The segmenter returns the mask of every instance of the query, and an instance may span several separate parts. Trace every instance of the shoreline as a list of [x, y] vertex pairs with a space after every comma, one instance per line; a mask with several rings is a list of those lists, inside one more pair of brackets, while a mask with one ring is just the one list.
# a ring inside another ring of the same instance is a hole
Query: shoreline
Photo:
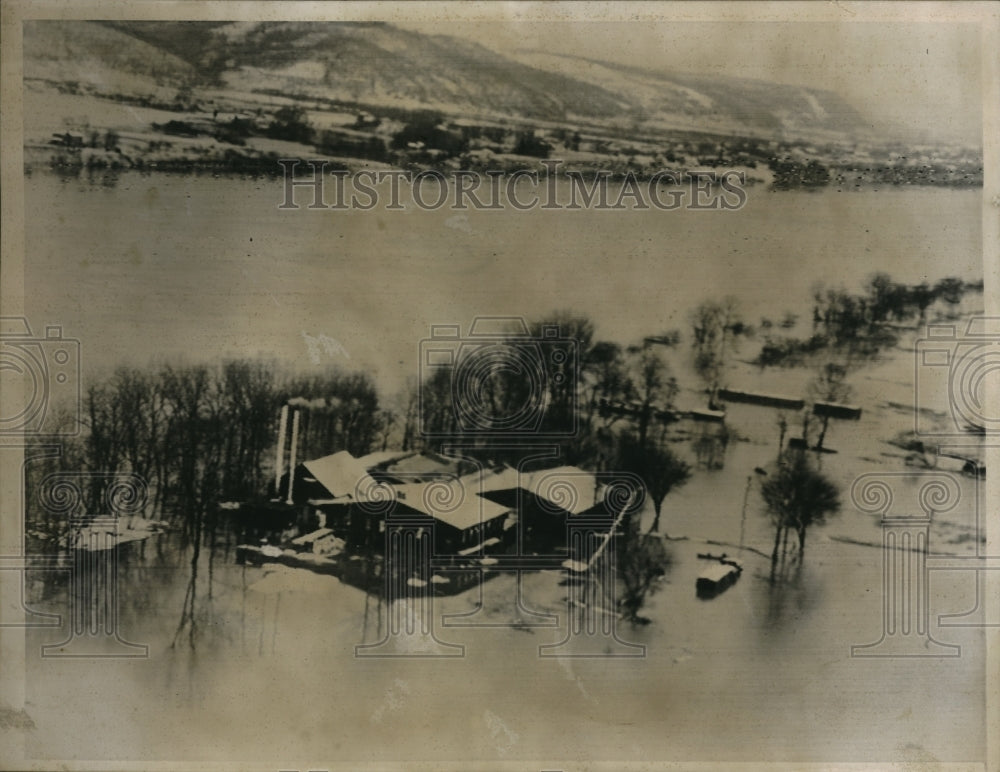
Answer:
[[[238, 173], [266, 173], [266, 166], [279, 158], [323, 159], [354, 172], [377, 168], [430, 171], [450, 174], [457, 170], [512, 173], [531, 168], [544, 177], [548, 160], [564, 163], [564, 172], [584, 174], [607, 173], [614, 182], [632, 177], [643, 183], [663, 170], [743, 170], [750, 185], [766, 185], [775, 190], [952, 188], [981, 190], [983, 182], [982, 160], [977, 167], [970, 157], [949, 148], [934, 155], [901, 155], [901, 144], [887, 140], [882, 148], [845, 137], [825, 144], [801, 138], [720, 137], [707, 130], [672, 130], [665, 126], [660, 134], [629, 133], [620, 129], [593, 127], [589, 149], [565, 138], [572, 132], [588, 131], [572, 121], [535, 123], [441, 114], [440, 143], [400, 140], [417, 115], [359, 104], [322, 105], [318, 101], [273, 94], [218, 90], [183, 104], [128, 93], [114, 94], [74, 90], [60, 81], [26, 80], [26, 100], [65, 103], [64, 114], [81, 116], [64, 122], [25, 126], [25, 156], [39, 155], [38, 167], [63, 164], [69, 167], [120, 168]], [[522, 147], [517, 136], [537, 139]], [[859, 142], [868, 150], [851, 156]], [[77, 157], [81, 149], [89, 150], [85, 159]]]
[[[197, 177], [205, 175], [237, 179], [283, 179], [285, 172], [281, 162], [290, 160], [324, 162], [329, 172], [345, 173], [347, 180], [376, 170], [412, 175], [424, 173], [442, 175], [451, 186], [463, 174], [489, 174], [504, 180], [523, 177], [526, 171], [543, 180], [548, 178], [547, 164], [564, 164], [558, 159], [497, 158], [497, 163], [397, 165], [347, 157], [326, 155], [304, 146], [298, 157], [239, 147], [216, 147], [203, 159], [160, 156], [126, 158], [93, 148], [94, 152], [87, 155], [77, 148], [65, 148], [41, 143], [25, 144], [25, 176], [47, 172], [59, 176], [82, 176], [86, 173], [136, 173], [145, 176], [160, 174]], [[783, 184], [774, 181], [770, 174], [758, 176], [741, 169], [649, 170], [619, 170], [603, 165], [561, 166], [557, 174], [564, 183], [571, 177], [579, 177], [590, 182], [592, 176], [601, 175], [610, 185], [623, 186], [636, 183], [649, 184], [659, 177], [659, 183], [665, 190], [684, 189], [683, 185], [662, 183], [665, 174], [681, 179], [695, 171], [698, 175], [730, 173], [744, 174], [746, 187], [762, 187], [769, 193], [798, 192], [816, 192], [857, 193], [929, 189], [962, 191], [983, 189], [983, 179], [926, 181], [902, 179], [880, 181], [865, 177], [829, 181], [821, 184]], [[709, 184], [709, 190], [723, 183], [716, 181]], [[629, 207], [625, 209], [646, 209], [650, 207]], [[196, 148], [190, 148], [190, 154], [196, 154]]]

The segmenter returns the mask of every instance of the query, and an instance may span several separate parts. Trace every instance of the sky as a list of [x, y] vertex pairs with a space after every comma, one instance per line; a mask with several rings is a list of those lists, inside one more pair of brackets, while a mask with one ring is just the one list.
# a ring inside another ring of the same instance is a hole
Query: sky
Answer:
[[903, 127], [942, 139], [979, 143], [982, 133], [981, 42], [977, 24], [919, 22], [905, 23], [867, 22], [674, 22], [653, 21], [623, 22], [521, 22], [504, 20], [487, 22], [398, 21], [401, 26], [425, 33], [446, 34], [469, 39], [506, 55], [525, 49], [574, 55], [641, 67], [752, 78], [832, 90], [840, 94], [878, 128], [885, 126]]

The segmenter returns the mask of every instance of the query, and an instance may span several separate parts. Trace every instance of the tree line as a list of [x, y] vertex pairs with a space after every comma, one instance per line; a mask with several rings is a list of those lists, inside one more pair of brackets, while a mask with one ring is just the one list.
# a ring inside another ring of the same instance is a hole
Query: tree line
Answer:
[[[166, 364], [151, 370], [123, 367], [84, 389], [80, 415], [65, 414], [62, 418], [65, 434], [73, 434], [70, 422], [79, 422], [79, 433], [62, 441], [62, 453], [26, 465], [27, 491], [35, 491], [48, 474], [61, 471], [90, 473], [79, 503], [83, 513], [100, 514], [109, 477], [117, 473], [134, 474], [144, 481], [148, 492], [147, 517], [165, 520], [180, 528], [187, 543], [196, 543], [206, 529], [215, 530], [219, 502], [246, 500], [270, 494], [279, 407], [288, 404], [303, 406], [299, 448], [300, 457], [306, 460], [344, 448], [359, 456], [370, 451], [382, 437], [390, 418], [381, 407], [374, 382], [367, 374], [332, 371], [314, 375], [289, 375], [273, 362], [234, 359], [215, 366], [203, 364]], [[37, 495], [26, 498], [26, 522], [39, 536], [58, 538], [67, 524], [55, 520]]]
[[930, 309], [938, 303], [946, 318], [955, 318], [965, 294], [983, 291], [983, 282], [966, 282], [954, 277], [946, 277], [933, 284], [926, 282], [910, 285], [895, 281], [887, 273], [877, 272], [870, 277], [863, 291], [855, 293], [839, 288], [817, 285], [812, 291], [812, 334], [807, 338], [767, 334], [755, 362], [761, 367], [778, 366], [800, 366], [819, 354], [831, 351], [839, 352], [853, 362], [871, 359], [881, 351], [896, 344], [899, 326], [925, 323]]
[[[65, 414], [64, 421], [79, 421], [80, 435], [64, 441], [60, 455], [41, 457], [26, 466], [27, 490], [32, 493], [52, 471], [93, 472], [81, 497], [81, 512], [100, 514], [109, 474], [130, 473], [145, 481], [150, 497], [144, 516], [167, 521], [180, 531], [183, 544], [193, 549], [192, 573], [202, 544], [213, 547], [221, 526], [220, 502], [256, 500], [271, 495], [279, 408], [286, 404], [300, 408], [299, 458], [303, 460], [345, 450], [358, 457], [379, 449], [442, 450], [442, 436], [461, 437], [464, 419], [456, 401], [473, 398], [481, 416], [515, 417], [534, 400], [540, 404], [538, 432], [558, 438], [562, 462], [597, 471], [629, 471], [642, 477], [655, 514], [650, 530], [643, 533], [635, 512], [624, 523], [618, 568], [624, 591], [622, 610], [633, 620], [670, 559], [658, 534], [665, 497], [691, 477], [691, 468], [677, 450], [678, 434], [671, 434], [679, 386], [670, 362], [686, 355], [702, 386], [706, 407], [717, 410], [728, 367], [744, 341], [755, 335], [734, 298], [702, 301], [689, 315], [687, 332], [669, 329], [628, 346], [600, 338], [588, 316], [561, 310], [528, 322], [528, 338], [511, 339], [506, 345], [540, 357], [543, 374], [534, 381], [507, 356], [474, 374], [471, 393], [462, 393], [454, 369], [439, 367], [386, 404], [370, 374], [332, 370], [307, 375], [290, 373], [271, 360], [233, 360], [213, 365], [172, 363], [146, 369], [123, 367], [86, 387], [80, 416]], [[905, 286], [877, 273], [860, 296], [837, 290], [816, 290], [813, 322], [816, 358], [821, 365], [811, 388], [813, 398], [840, 402], [848, 396], [847, 374], [894, 335], [893, 324], [923, 319], [938, 300], [953, 314], [965, 293], [978, 287], [951, 278], [930, 285]], [[787, 420], [781, 427], [778, 470], [761, 489], [776, 530], [774, 561], [786, 553], [789, 535], [796, 535], [799, 554], [804, 554], [806, 530], [839, 507], [835, 491], [802, 449], [783, 451]], [[65, 534], [67, 523], [54, 517], [37, 494], [26, 498], [26, 524], [33, 537], [56, 540]], [[518, 462], [504, 441], [490, 442], [488, 433], [477, 441], [484, 457], [494, 461]], [[725, 425], [717, 435], [693, 437], [692, 450], [702, 459], [701, 442], [713, 444], [712, 458], [725, 456]], [[558, 338], [545, 338], [545, 330], [558, 328]], [[822, 450], [825, 419], [816, 446]], [[774, 341], [765, 339], [761, 355]]]
[[[387, 407], [370, 375], [332, 370], [312, 375], [292, 375], [271, 361], [236, 360], [217, 364], [165, 364], [153, 369], [121, 368], [90, 385], [84, 392], [79, 437], [64, 442], [61, 455], [29, 466], [36, 481], [54, 469], [108, 473], [129, 472], [145, 480], [150, 493], [149, 516], [179, 521], [189, 539], [195, 537], [195, 524], [212, 517], [218, 502], [245, 500], [269, 494], [278, 410], [283, 403], [301, 407], [300, 458], [313, 458], [344, 449], [359, 457], [376, 449], [441, 450], [437, 437], [462, 435], [461, 399], [473, 399], [484, 416], [510, 417], [534, 399], [542, 405], [537, 431], [558, 438], [562, 462], [596, 470], [630, 469], [665, 448], [679, 386], [667, 357], [680, 358], [686, 336], [692, 368], [701, 381], [708, 408], [721, 409], [718, 397], [729, 365], [744, 341], [756, 334], [733, 297], [701, 302], [688, 316], [688, 331], [668, 330], [628, 346], [600, 338], [588, 316], [561, 310], [528, 322], [528, 339], [539, 344], [528, 352], [543, 359], [535, 382], [523, 370], [502, 363], [478, 373], [470, 394], [462, 392], [453, 369], [439, 368], [408, 387]], [[813, 336], [806, 341], [766, 336], [756, 361], [760, 366], [818, 363], [817, 374], [809, 389], [813, 400], [842, 401], [849, 396], [848, 375], [897, 336], [896, 324], [926, 319], [930, 306], [941, 302], [947, 315], [954, 315], [965, 293], [982, 288], [950, 277], [932, 284], [904, 285], [878, 272], [859, 295], [825, 287], [814, 290]], [[721, 432], [695, 440], [698, 459], [723, 455], [727, 437]], [[28, 521], [43, 532], [53, 526], [36, 499], [28, 497]], [[95, 476], [83, 502], [91, 512], [101, 505], [102, 483]], [[487, 438], [481, 441], [483, 453], [502, 462], [505, 451]], [[558, 338], [545, 339], [544, 330], [558, 328]], [[821, 449], [827, 425], [824, 419], [817, 444]], [[511, 340], [511, 348], [524, 347], [524, 340]], [[700, 446], [714, 444], [710, 453]]]

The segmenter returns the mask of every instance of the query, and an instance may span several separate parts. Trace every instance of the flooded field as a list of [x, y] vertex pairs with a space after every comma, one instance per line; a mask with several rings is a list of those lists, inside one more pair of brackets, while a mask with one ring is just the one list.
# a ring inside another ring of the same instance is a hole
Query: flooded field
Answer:
[[[955, 761], [983, 758], [984, 650], [981, 629], [939, 627], [938, 616], [972, 609], [976, 577], [968, 571], [933, 571], [929, 590], [930, 634], [962, 648], [955, 658], [852, 659], [851, 646], [876, 642], [882, 633], [883, 549], [879, 517], [853, 506], [850, 488], [861, 474], [909, 472], [904, 451], [886, 441], [913, 427], [913, 335], [851, 381], [862, 420], [831, 423], [822, 470], [842, 488], [843, 509], [826, 526], [810, 531], [806, 560], [778, 584], [768, 581], [772, 535], [753, 469], [773, 463], [778, 451], [777, 410], [732, 404], [727, 420], [733, 433], [721, 469], [697, 469], [689, 483], [666, 497], [661, 522], [672, 564], [642, 611], [649, 625], [616, 624], [619, 640], [646, 647], [643, 659], [539, 657], [539, 647], [563, 640], [574, 612], [562, 572], [530, 572], [521, 577], [524, 608], [558, 617], [558, 627], [443, 627], [437, 615], [475, 610], [481, 588], [435, 600], [435, 632], [440, 641], [465, 646], [462, 658], [358, 659], [354, 646], [379, 640], [387, 610], [360, 590], [328, 577], [299, 588], [261, 590], [265, 568], [236, 565], [233, 542], [198, 563], [195, 647], [187, 630], [175, 637], [191, 580], [190, 556], [173, 533], [120, 547], [120, 633], [127, 641], [148, 645], [149, 658], [105, 661], [41, 658], [33, 652], [66, 639], [66, 629], [28, 631], [25, 708], [34, 724], [27, 755], [40, 759], [188, 759], [323, 765], [406, 760], [427, 755], [454, 761], [612, 760]], [[602, 337], [624, 343], [686, 323], [689, 309], [701, 298], [738, 294], [748, 318], [810, 312], [810, 287], [816, 280], [857, 290], [872, 271], [884, 268], [901, 282], [936, 281], [942, 269], [968, 280], [980, 278], [979, 191], [905, 190], [779, 194], [752, 188], [745, 210], [718, 216], [704, 212], [558, 213], [467, 212], [281, 212], [279, 182], [125, 174], [111, 184], [38, 175], [26, 180], [28, 217], [25, 283], [30, 315], [81, 339], [84, 377], [123, 362], [213, 361], [235, 352], [301, 361], [307, 356], [301, 332], [335, 338], [349, 355], [339, 365], [370, 368], [388, 393], [416, 374], [418, 343], [433, 323], [466, 323], [480, 314], [540, 314], [559, 307], [585, 311]], [[980, 492], [975, 478], [955, 474], [962, 501], [931, 525], [931, 552], [975, 556]], [[703, 551], [738, 556], [746, 568], [734, 586], [710, 601], [694, 593]], [[733, 386], [798, 394], [811, 373], [757, 370], [740, 364]], [[65, 577], [38, 573], [29, 576], [33, 609], [63, 614], [68, 590]], [[517, 590], [509, 573], [482, 584], [483, 621], [500, 623]], [[679, 403], [697, 400], [688, 365], [679, 357], [671, 364], [682, 385]], [[480, 233], [498, 217], [512, 220], [488, 248]], [[118, 304], [97, 303], [113, 283]], [[125, 217], [136, 227], [111, 227]]]

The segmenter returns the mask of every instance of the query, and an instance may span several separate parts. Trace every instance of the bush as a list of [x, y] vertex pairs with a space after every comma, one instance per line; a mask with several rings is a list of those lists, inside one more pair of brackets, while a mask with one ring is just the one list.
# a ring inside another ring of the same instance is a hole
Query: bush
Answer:
[[298, 106], [285, 106], [275, 112], [272, 122], [267, 130], [267, 136], [276, 139], [307, 144], [312, 143], [315, 131], [307, 121], [304, 109]]

